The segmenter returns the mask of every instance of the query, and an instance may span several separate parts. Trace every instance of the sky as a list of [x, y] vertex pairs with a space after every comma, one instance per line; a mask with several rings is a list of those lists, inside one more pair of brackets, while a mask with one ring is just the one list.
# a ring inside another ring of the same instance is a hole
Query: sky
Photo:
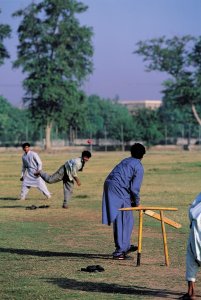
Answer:
[[[146, 72], [145, 64], [142, 57], [133, 53], [137, 48], [137, 42], [159, 37], [164, 36], [168, 37], [188, 35], [201, 36], [201, 0], [79, 0], [88, 6], [88, 10], [79, 17], [81, 25], [86, 25], [92, 28], [94, 33], [92, 41], [94, 49], [93, 62], [94, 66], [94, 70], [85, 83], [83, 88], [88, 95], [95, 94], [103, 98], [108, 98], [113, 99], [117, 97], [121, 100], [158, 100], [162, 98], [162, 82], [169, 77], [167, 74], [159, 72]], [[22, 85], [25, 74], [22, 74], [21, 69], [12, 69], [12, 63], [16, 58], [17, 53], [16, 49], [18, 42], [17, 34], [20, 18], [12, 18], [12, 13], [19, 9], [23, 9], [32, 2], [37, 0], [0, 0], [0, 24], [9, 24], [12, 29], [12, 35], [11, 39], [5, 39], [5, 44], [10, 54], [11, 58], [5, 61], [4, 65], [0, 67], [0, 95], [4, 96], [12, 104], [20, 107], [24, 93]]]

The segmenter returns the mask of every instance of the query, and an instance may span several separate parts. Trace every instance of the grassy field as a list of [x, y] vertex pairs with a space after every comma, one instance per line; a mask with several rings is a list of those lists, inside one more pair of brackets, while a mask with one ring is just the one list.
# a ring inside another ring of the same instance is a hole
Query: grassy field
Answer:
[[[21, 184], [19, 180], [21, 172], [21, 151], [0, 153], [0, 295], [0, 299], [34, 300], [79, 299], [177, 299], [186, 291], [185, 272], [185, 253], [189, 229], [188, 212], [189, 205], [195, 197], [201, 190], [201, 152], [157, 152], [149, 151], [142, 161], [145, 169], [145, 175], [141, 191], [141, 204], [146, 205], [173, 207], [178, 207], [178, 212], [166, 212], [165, 215], [182, 224], [182, 229], [175, 229], [166, 225], [167, 238], [170, 261], [170, 267], [165, 267], [163, 245], [160, 222], [144, 215], [141, 267], [136, 267], [136, 253], [131, 254], [131, 260], [121, 261], [114, 261], [111, 255], [114, 249], [112, 233], [112, 227], [101, 225], [101, 206], [102, 188], [105, 177], [120, 160], [131, 154], [120, 152], [104, 153], [94, 152], [90, 161], [86, 164], [84, 172], [80, 174], [82, 187], [75, 187], [69, 210], [62, 209], [63, 194], [62, 182], [47, 186], [53, 195], [51, 200], [45, 200], [42, 194], [35, 188], [31, 189], [26, 201], [19, 201], [19, 196]], [[80, 153], [70, 152], [56, 152], [48, 153], [40, 152], [44, 170], [50, 173], [54, 171], [66, 160], [73, 157], [77, 157]], [[100, 264], [106, 271], [99, 273], [92, 273], [82, 272], [81, 268]], [[138, 213], [135, 212], [135, 224], [132, 243], [137, 243], [138, 221]], [[38, 206], [45, 204], [51, 205], [47, 209], [25, 210], [26, 206], [34, 205]], [[201, 295], [200, 273], [198, 274], [196, 290], [197, 295]]]

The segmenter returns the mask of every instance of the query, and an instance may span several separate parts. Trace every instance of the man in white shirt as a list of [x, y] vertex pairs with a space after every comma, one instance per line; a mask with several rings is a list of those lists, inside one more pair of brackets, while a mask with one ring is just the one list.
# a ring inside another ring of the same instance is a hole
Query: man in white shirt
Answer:
[[85, 150], [84, 152], [83, 150], [81, 157], [80, 157], [66, 161], [56, 172], [51, 175], [50, 175], [46, 173], [41, 170], [35, 173], [36, 176], [40, 176], [46, 182], [50, 184], [55, 183], [61, 181], [63, 181], [63, 185], [64, 197], [63, 205], [62, 207], [66, 209], [68, 208], [68, 204], [73, 192], [74, 185], [74, 181], [76, 182], [79, 187], [81, 184], [80, 180], [77, 174], [78, 171], [82, 171], [85, 163], [89, 160], [91, 156], [90, 152]]
[[197, 196], [194, 200], [189, 209], [190, 229], [186, 257], [186, 280], [188, 283], [188, 292], [180, 299], [189, 299], [191, 300], [196, 299], [195, 296], [195, 287], [196, 275], [201, 265], [201, 193], [197, 195]]
[[29, 143], [25, 143], [21, 145], [24, 152], [24, 153], [22, 157], [22, 172], [20, 180], [22, 181], [22, 185], [20, 199], [24, 201], [31, 187], [35, 187], [39, 189], [48, 199], [51, 198], [51, 194], [48, 190], [46, 185], [42, 178], [35, 176], [34, 173], [40, 171], [42, 168], [42, 164], [41, 160], [39, 156], [36, 152], [30, 150], [30, 145]]

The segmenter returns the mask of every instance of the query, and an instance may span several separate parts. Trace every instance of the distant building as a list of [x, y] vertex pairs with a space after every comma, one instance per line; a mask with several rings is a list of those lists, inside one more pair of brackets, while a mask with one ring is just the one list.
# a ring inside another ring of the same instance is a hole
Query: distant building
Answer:
[[155, 109], [159, 108], [162, 104], [162, 100], [119, 100], [119, 103], [127, 107], [130, 112], [132, 113], [136, 112], [134, 111], [141, 108], [146, 108]]

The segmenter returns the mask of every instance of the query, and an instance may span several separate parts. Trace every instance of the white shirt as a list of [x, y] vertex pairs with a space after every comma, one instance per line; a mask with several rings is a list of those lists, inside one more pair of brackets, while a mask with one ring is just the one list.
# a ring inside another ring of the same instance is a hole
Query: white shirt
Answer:
[[36, 152], [30, 151], [27, 152], [29, 153], [24, 153], [24, 155], [22, 157], [22, 169], [23, 185], [28, 186], [37, 187], [41, 184], [39, 183], [43, 180], [39, 177], [37, 177], [33, 174], [37, 171], [41, 170], [42, 168], [42, 164], [41, 160], [39, 156]]
[[82, 167], [82, 158], [80, 157], [78, 158], [72, 159], [67, 161], [64, 165], [66, 169], [67, 174], [71, 182], [72, 180], [73, 182], [74, 177], [78, 177], [77, 173]]
[[196, 261], [199, 261], [197, 262], [201, 263], [201, 193], [197, 195], [197, 196], [194, 200], [189, 209], [189, 217], [191, 225], [190, 226], [190, 233], [189, 237], [190, 247]]

